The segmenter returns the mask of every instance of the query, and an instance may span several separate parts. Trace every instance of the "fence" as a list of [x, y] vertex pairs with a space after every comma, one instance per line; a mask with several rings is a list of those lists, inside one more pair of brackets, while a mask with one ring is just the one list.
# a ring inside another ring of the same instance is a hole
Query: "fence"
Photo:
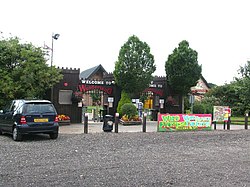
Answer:
[[[245, 119], [243, 120], [233, 120], [233, 122], [229, 116], [227, 121], [224, 121], [223, 126], [224, 131], [225, 129], [230, 130], [230, 128], [231, 124], [238, 123], [244, 123], [244, 129], [246, 129], [247, 131], [248, 127], [248, 115], [245, 115]], [[215, 121], [213, 121], [214, 126], [214, 130], [216, 130], [217, 126], [217, 122]]]

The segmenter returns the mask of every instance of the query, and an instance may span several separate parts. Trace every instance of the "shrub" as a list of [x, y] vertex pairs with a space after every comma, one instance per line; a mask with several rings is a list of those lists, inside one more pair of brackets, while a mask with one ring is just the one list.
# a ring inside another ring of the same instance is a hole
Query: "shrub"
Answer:
[[195, 102], [197, 103], [194, 103], [193, 108], [193, 113], [196, 114], [204, 114], [205, 113], [205, 109], [204, 105], [199, 102]]
[[122, 114], [121, 108], [124, 104], [129, 103], [133, 104], [132, 103], [131, 100], [129, 96], [126, 92], [122, 91], [121, 96], [121, 98], [118, 104], [117, 111], [119, 114]]
[[130, 119], [137, 115], [137, 110], [135, 105], [131, 103], [128, 103], [124, 104], [121, 108], [121, 112], [122, 116], [126, 115], [128, 118], [129, 119]]

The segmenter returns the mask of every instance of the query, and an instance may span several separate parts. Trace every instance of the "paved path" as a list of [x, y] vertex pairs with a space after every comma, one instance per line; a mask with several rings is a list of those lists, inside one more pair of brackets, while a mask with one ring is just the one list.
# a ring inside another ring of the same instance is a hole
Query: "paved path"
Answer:
[[[59, 129], [59, 133], [62, 134], [80, 134], [84, 133], [84, 127], [83, 123], [81, 123], [79, 124], [61, 125]], [[102, 126], [103, 126], [103, 122], [97, 122], [89, 121], [88, 124], [88, 133], [103, 133]], [[126, 126], [119, 124], [118, 128], [118, 132], [142, 132], [142, 125], [136, 125]], [[146, 132], [157, 132], [157, 121], [147, 121], [146, 126]], [[231, 125], [230, 128], [230, 130], [237, 130], [244, 129], [244, 125]], [[223, 128], [223, 124], [217, 124], [217, 130], [224, 130]], [[113, 127], [113, 131], [114, 133], [114, 129]], [[214, 129], [214, 127], [211, 128]], [[247, 128], [250, 129], [250, 127]]]

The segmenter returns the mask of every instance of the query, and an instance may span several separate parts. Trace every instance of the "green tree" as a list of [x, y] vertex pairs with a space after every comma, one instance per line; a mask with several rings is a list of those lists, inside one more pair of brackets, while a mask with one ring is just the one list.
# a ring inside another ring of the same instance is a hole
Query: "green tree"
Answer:
[[154, 61], [154, 57], [150, 52], [150, 48], [147, 43], [140, 41], [139, 38], [133, 35], [134, 36], [129, 37], [128, 41], [122, 46], [119, 53], [118, 60], [115, 64], [114, 77], [117, 84], [119, 86], [126, 92], [129, 94], [137, 94], [141, 92], [148, 87], [153, 78], [151, 74], [155, 72], [156, 68]]
[[[238, 72], [240, 75], [240, 77], [235, 77], [235, 80], [227, 84], [220, 86], [215, 86], [205, 95], [205, 99], [210, 98], [215, 98], [216, 102], [209, 101], [206, 103], [209, 103], [213, 105], [228, 106], [232, 109], [232, 115], [235, 116], [240, 116], [244, 115], [246, 111], [250, 111], [250, 94], [249, 96], [250, 90], [250, 61], [248, 61], [244, 66], [240, 66], [240, 70], [239, 68]], [[204, 104], [204, 100], [202, 100], [202, 104]]]
[[47, 90], [51, 88], [54, 84], [58, 82], [62, 79], [62, 75], [58, 69], [54, 67], [49, 67], [46, 63], [46, 54], [41, 47], [36, 47], [30, 43], [21, 43], [17, 37], [12, 38], [2, 39], [0, 41], [0, 105], [4, 104], [5, 101], [17, 98], [43, 98]]
[[221, 85], [223, 86], [218, 86], [214, 87], [207, 93], [205, 98], [209, 97], [213, 97], [217, 99], [218, 102], [215, 104], [213, 105], [225, 106], [229, 106], [232, 110], [232, 115], [236, 116], [244, 114], [244, 112], [247, 108], [244, 104], [242, 97], [244, 96], [244, 92], [242, 90], [243, 82], [242, 84], [240, 80], [238, 81], [234, 81], [229, 84]]
[[250, 61], [247, 61], [246, 65], [240, 67], [239, 71], [241, 75], [242, 78], [241, 79], [237, 79], [236, 77], [236, 80], [241, 87], [240, 87], [239, 91], [240, 95], [239, 96], [241, 100], [244, 107], [244, 112], [250, 110], [250, 78]]
[[[188, 42], [184, 40], [184, 41], [180, 42], [178, 48], [174, 49], [173, 53], [168, 56], [168, 59], [165, 64], [165, 69], [168, 83], [171, 87], [175, 93], [181, 94], [183, 96], [187, 95], [190, 91], [191, 87], [196, 85], [198, 80], [201, 76], [202, 67], [198, 63], [198, 54], [196, 51], [189, 47], [189, 43]], [[182, 112], [184, 112], [184, 102], [182, 102]]]

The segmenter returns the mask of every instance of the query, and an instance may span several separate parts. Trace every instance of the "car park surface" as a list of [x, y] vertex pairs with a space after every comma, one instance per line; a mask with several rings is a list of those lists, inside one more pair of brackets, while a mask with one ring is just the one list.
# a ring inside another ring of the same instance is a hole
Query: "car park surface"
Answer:
[[0, 145], [1, 149], [0, 154], [0, 186], [75, 186], [183, 186], [250, 186], [250, 180], [249, 176], [250, 170], [250, 130], [235, 130], [231, 131], [217, 130], [219, 131], [167, 132], [149, 132], [145, 133], [139, 132], [107, 133], [71, 134], [62, 134], [55, 140], [50, 140], [48, 136], [42, 135], [33, 136], [33, 135], [25, 137], [22, 142], [15, 142], [6, 134], [0, 137]]

